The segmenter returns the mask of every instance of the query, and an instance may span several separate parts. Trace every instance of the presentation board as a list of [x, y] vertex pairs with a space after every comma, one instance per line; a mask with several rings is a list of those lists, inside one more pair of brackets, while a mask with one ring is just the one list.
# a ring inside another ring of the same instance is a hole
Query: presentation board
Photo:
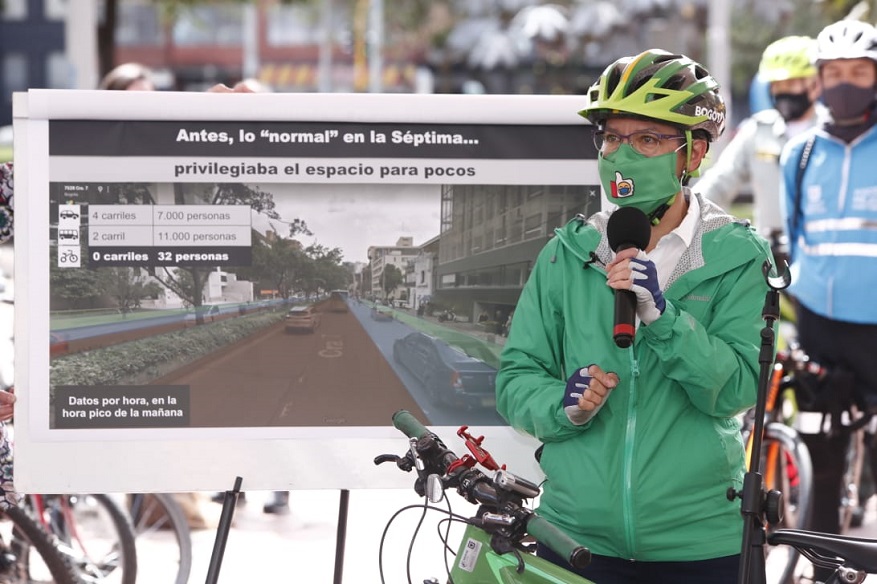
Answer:
[[16, 484], [27, 492], [226, 490], [240, 475], [246, 489], [409, 487], [410, 477], [373, 465], [376, 454], [404, 452], [407, 442], [390, 424], [396, 409], [409, 410], [463, 454], [456, 428], [467, 424], [499, 461], [526, 477], [536, 475], [535, 441], [508, 428], [495, 410], [494, 383], [500, 355], [518, 296], [537, 254], [559, 225], [599, 209], [601, 198], [591, 126], [576, 114], [583, 102], [575, 96], [472, 96], [364, 94], [238, 94], [34, 90], [14, 96], [17, 221], [16, 245]]

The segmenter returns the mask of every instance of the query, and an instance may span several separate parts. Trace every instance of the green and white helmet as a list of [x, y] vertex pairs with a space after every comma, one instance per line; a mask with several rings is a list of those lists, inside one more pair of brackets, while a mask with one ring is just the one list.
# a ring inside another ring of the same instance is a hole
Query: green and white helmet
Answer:
[[599, 78], [587, 91], [585, 108], [577, 113], [600, 126], [608, 117], [628, 115], [634, 117], [658, 120], [690, 131], [705, 130], [714, 142], [724, 130], [726, 118], [726, 107], [719, 91], [719, 84], [702, 65], [683, 55], [674, 54], [658, 49], [650, 49], [635, 56], [621, 58], [606, 68]]
[[766, 47], [763, 53], [758, 72], [759, 78], [766, 82], [771, 82], [816, 76], [817, 71], [813, 62], [815, 57], [817, 43], [815, 39], [805, 36], [788, 36], [775, 41]]

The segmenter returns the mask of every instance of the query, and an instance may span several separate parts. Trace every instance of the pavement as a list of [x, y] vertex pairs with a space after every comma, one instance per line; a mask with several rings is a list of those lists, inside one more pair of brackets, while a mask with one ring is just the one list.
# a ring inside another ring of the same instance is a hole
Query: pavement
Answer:
[[[381, 583], [379, 554], [381, 538], [388, 520], [400, 507], [422, 503], [412, 491], [388, 490], [353, 491], [349, 493], [347, 525], [340, 581], [335, 579], [340, 491], [293, 491], [290, 496], [290, 513], [281, 517], [262, 513], [262, 504], [270, 499], [271, 493], [247, 493], [247, 503], [236, 508], [216, 580], [206, 580], [213, 553], [222, 506], [209, 501], [208, 494], [204, 494], [199, 504], [210, 527], [193, 532], [193, 567], [189, 583], [221, 583], [258, 582], [262, 584], [300, 583], [371, 584]], [[409, 582], [406, 561], [420, 511], [413, 509], [403, 513], [389, 529], [382, 561], [386, 583]], [[442, 545], [438, 538], [438, 513], [431, 513], [415, 541], [411, 565], [410, 581], [420, 583], [433, 576], [440, 582], [446, 581]], [[155, 549], [152, 555], [139, 559], [144, 568], [152, 567], [137, 580], [149, 584], [170, 581], [169, 577], [161, 575], [162, 562], [161, 549]], [[877, 540], [877, 497], [872, 497], [864, 526], [851, 531], [851, 535]], [[474, 507], [455, 497], [451, 500], [454, 512], [467, 515], [474, 512]], [[459, 541], [461, 531], [457, 530], [451, 536], [454, 548]], [[869, 576], [865, 583], [877, 584], [877, 576]]]
[[[390, 517], [403, 506], [423, 504], [412, 491], [390, 490], [349, 491], [343, 559], [336, 559], [341, 492], [334, 490], [293, 491], [290, 495], [290, 513], [286, 515], [263, 514], [262, 505], [271, 498], [271, 492], [248, 492], [246, 504], [237, 506], [217, 571], [218, 578], [209, 582], [225, 583], [256, 582], [261, 584], [304, 583], [368, 584], [381, 582], [381, 562], [387, 583], [408, 582], [406, 558], [421, 510], [404, 511], [394, 522], [388, 532], [382, 560], [380, 559], [382, 534]], [[217, 543], [218, 525], [223, 506], [209, 500], [209, 493], [202, 493], [198, 504], [209, 527], [192, 531], [193, 564], [189, 583], [206, 582]], [[412, 551], [411, 582], [420, 583], [431, 577], [446, 581], [442, 546], [437, 535], [439, 513], [432, 513], [433, 517], [426, 521]], [[138, 553], [138, 583], [157, 584], [173, 581], [173, 573], [167, 559], [170, 550], [154, 544], [146, 553]], [[474, 515], [474, 507], [457, 498], [452, 505], [456, 512]], [[461, 538], [462, 530], [451, 531], [454, 548]], [[336, 581], [336, 561], [340, 562], [341, 579]]]

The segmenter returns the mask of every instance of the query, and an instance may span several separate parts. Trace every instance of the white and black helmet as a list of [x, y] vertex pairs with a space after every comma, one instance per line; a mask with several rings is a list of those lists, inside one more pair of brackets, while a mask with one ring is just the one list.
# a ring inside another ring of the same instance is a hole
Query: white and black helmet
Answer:
[[877, 28], [868, 23], [856, 20], [842, 20], [825, 27], [818, 35], [815, 57], [815, 64], [819, 65], [822, 61], [842, 59], [869, 58], [877, 63]]

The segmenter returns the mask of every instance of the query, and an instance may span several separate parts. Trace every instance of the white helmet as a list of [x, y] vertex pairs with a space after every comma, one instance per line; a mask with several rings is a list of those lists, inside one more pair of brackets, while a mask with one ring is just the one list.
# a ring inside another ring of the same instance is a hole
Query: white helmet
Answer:
[[842, 59], [868, 58], [877, 62], [877, 29], [868, 23], [856, 20], [841, 20], [825, 27], [819, 34], [817, 38], [817, 48], [815, 56], [815, 62], [818, 66], [822, 61]]

